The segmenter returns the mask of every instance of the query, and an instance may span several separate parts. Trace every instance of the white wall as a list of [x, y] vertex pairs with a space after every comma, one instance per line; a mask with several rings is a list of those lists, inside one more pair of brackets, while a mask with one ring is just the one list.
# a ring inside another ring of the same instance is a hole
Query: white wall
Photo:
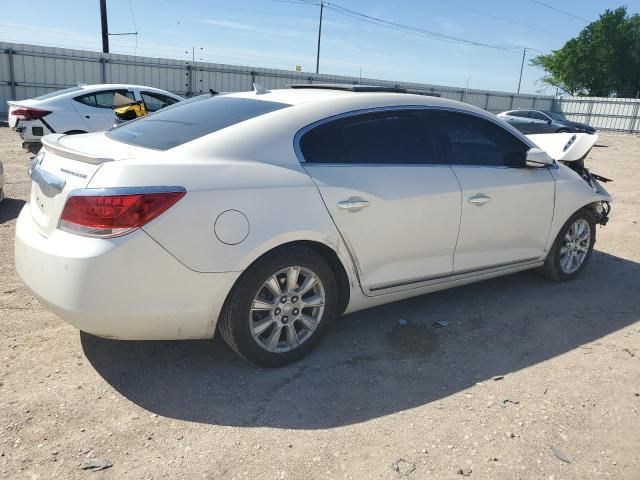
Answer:
[[[193, 70], [187, 61], [116, 54], [104, 54], [97, 52], [0, 42], [0, 113], [5, 115], [8, 110], [7, 101], [29, 98], [77, 84], [114, 83], [126, 83], [147, 85], [171, 91], [178, 94], [206, 92], [211, 88], [217, 91], [239, 91], [250, 90], [254, 81], [268, 88], [276, 88], [293, 83], [357, 83], [387, 86], [397, 86], [424, 93], [438, 93], [443, 97], [466, 102], [496, 113], [513, 108], [529, 108], [552, 109], [553, 97], [448, 87], [444, 86], [374, 79], [281, 70], [198, 62]], [[13, 86], [10, 64], [13, 63]]]

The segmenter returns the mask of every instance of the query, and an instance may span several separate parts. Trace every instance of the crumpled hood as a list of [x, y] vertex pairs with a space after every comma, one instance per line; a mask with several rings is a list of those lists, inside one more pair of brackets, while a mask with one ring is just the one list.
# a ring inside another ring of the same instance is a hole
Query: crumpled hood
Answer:
[[541, 134], [527, 135], [527, 137], [539, 147], [545, 151], [553, 158], [557, 161], [577, 161], [584, 158], [595, 144], [599, 137], [597, 134], [577, 133], [553, 133], [549, 134]]

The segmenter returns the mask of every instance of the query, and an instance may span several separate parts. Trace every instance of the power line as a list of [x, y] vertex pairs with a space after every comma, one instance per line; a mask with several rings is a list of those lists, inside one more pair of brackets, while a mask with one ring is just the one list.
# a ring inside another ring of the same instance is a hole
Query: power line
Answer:
[[495, 15], [489, 13], [469, 7], [457, 4], [448, 0], [439, 0], [440, 2], [480, 15], [500, 21], [506, 23], [514, 25], [518, 25], [529, 29], [553, 35], [559, 37], [565, 38], [567, 35], [562, 35], [558, 33], [539, 28], [528, 24], [519, 22], [509, 19]]
[[[402, 32], [452, 43], [466, 44], [473, 46], [496, 49], [512, 53], [520, 53], [522, 46], [492, 44], [463, 38], [432, 31], [365, 14], [330, 2], [323, 2], [323, 7], [361, 21], [383, 27]], [[291, 2], [292, 3], [320, 6], [319, 2], [312, 0], [299, 0]]]
[[532, 2], [550, 9], [555, 11], [582, 21], [587, 23], [591, 23], [591, 20], [589, 20], [583, 17], [578, 16], [574, 14], [558, 8], [548, 4], [539, 0], [529, 0]]
[[137, 27], [134, 13], [132, 5], [131, 0], [129, 0], [129, 5], [133, 24], [135, 33], [135, 40], [134, 55], [136, 55], [138, 44], [138, 31]]

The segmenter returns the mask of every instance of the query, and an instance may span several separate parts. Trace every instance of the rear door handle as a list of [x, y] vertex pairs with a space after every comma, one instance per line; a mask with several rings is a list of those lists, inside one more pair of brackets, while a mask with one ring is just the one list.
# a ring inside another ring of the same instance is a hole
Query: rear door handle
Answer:
[[338, 208], [341, 209], [353, 211], [357, 211], [365, 207], [369, 206], [369, 202], [366, 200], [360, 198], [356, 198], [352, 197], [347, 200], [339, 201], [337, 204]]
[[476, 194], [468, 199], [468, 202], [476, 206], [482, 206], [491, 200], [492, 199], [488, 196], [484, 194]]

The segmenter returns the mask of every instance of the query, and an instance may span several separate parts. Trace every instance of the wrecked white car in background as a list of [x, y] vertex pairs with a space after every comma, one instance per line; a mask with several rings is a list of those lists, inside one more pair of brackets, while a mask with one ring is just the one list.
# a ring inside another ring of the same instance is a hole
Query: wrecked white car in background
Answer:
[[56, 91], [31, 99], [17, 100], [7, 102], [9, 106], [8, 122], [10, 127], [19, 134], [23, 146], [35, 150], [39, 148], [42, 137], [48, 134], [58, 133], [65, 134], [76, 134], [94, 132], [105, 130], [113, 126], [117, 119], [112, 109], [114, 105], [114, 95], [118, 93], [135, 101], [142, 102], [148, 112], [154, 112], [183, 99], [172, 93], [152, 87], [123, 84], [99, 84], [78, 86]]

